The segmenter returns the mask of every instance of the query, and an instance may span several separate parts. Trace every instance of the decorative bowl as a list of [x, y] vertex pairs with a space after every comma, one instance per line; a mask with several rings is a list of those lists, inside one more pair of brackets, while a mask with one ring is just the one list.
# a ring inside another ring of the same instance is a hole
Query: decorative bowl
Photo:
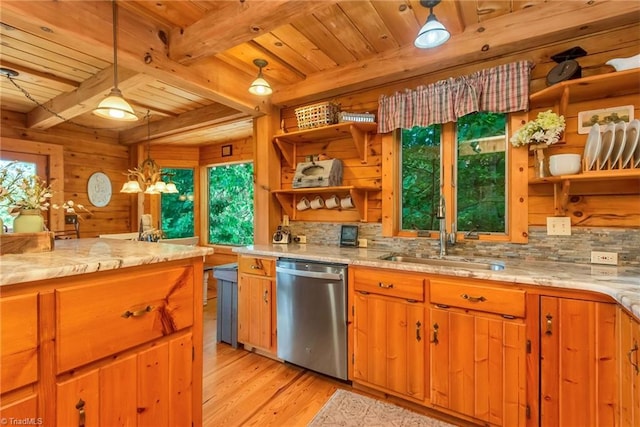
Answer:
[[552, 175], [557, 176], [564, 175], [568, 175], [575, 174], [579, 172], [581, 168], [581, 155], [577, 154], [557, 154], [549, 156], [549, 169]]

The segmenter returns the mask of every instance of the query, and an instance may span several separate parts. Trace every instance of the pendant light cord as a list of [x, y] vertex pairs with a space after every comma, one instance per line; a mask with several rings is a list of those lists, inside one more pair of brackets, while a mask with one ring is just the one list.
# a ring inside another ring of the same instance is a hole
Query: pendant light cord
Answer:
[[116, 0], [112, 0], [113, 18], [113, 48], [114, 54], [113, 52], [114, 60], [114, 88], [118, 90], [118, 73], [117, 50], [117, 35], [118, 13]]

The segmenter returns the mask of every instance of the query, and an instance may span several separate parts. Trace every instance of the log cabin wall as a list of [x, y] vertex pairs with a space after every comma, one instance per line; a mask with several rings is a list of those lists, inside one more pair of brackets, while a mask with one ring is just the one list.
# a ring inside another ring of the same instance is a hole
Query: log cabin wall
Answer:
[[[63, 125], [53, 131], [41, 131], [26, 128], [26, 114], [11, 112], [2, 110], [1, 137], [24, 141], [24, 147], [32, 146], [39, 142], [63, 146], [64, 190], [64, 200], [72, 200], [87, 207], [92, 213], [81, 213], [80, 232], [81, 237], [95, 237], [100, 234], [130, 232], [132, 227], [131, 203], [128, 194], [118, 193], [126, 179], [124, 172], [131, 167], [129, 147], [117, 144], [117, 132], [101, 130], [86, 129], [69, 124]], [[87, 190], [88, 179], [94, 172], [103, 172], [110, 178], [112, 187], [112, 197], [107, 206], [97, 208], [89, 202]], [[132, 229], [137, 231], [137, 223]], [[65, 228], [72, 229], [68, 224]]]
[[[640, 265], [640, 249], [637, 244], [640, 239], [640, 179], [621, 180], [572, 184], [572, 192], [590, 194], [570, 197], [566, 215], [572, 217], [573, 236], [546, 236], [546, 217], [556, 215], [553, 185], [529, 185], [529, 244], [523, 245], [465, 242], [453, 248], [452, 253], [463, 255], [494, 256], [498, 253], [516, 257], [534, 259], [550, 259], [550, 250], [559, 261], [589, 262], [588, 256], [589, 250], [608, 250], [618, 252], [621, 264]], [[374, 90], [348, 94], [329, 100], [341, 104], [342, 111], [359, 112], [377, 112], [379, 96], [445, 79], [469, 74], [475, 71], [518, 60], [529, 59], [534, 63], [530, 92], [534, 93], [546, 88], [546, 74], [557, 64], [545, 58], [574, 46], [580, 46], [589, 53], [578, 60], [582, 68], [582, 78], [616, 71], [606, 63], [609, 59], [637, 55], [640, 37], [635, 27], [609, 30], [588, 38], [580, 38], [564, 43], [532, 50], [527, 55], [459, 67], [419, 78], [415, 78], [380, 87]], [[557, 153], [583, 153], [587, 135], [577, 133], [577, 112], [633, 104], [636, 118], [640, 117], [640, 104], [638, 93], [612, 98], [609, 93], [602, 93], [602, 99], [570, 104], [566, 115], [567, 122], [566, 143], [548, 149], [549, 155]], [[421, 252], [435, 250], [436, 244], [432, 239], [386, 239], [381, 237], [380, 216], [370, 212], [367, 223], [360, 223], [361, 235], [369, 240], [369, 245], [401, 252]], [[330, 222], [343, 220], [335, 212], [322, 210], [322, 222], [313, 222], [316, 218], [305, 218], [292, 224], [294, 233], [307, 235], [307, 240], [319, 243], [336, 244], [340, 228]], [[355, 176], [344, 179], [364, 179], [374, 182], [381, 182], [379, 135], [369, 147], [370, 162], [351, 168]], [[329, 144], [308, 144], [303, 149], [311, 153], [323, 152], [332, 157], [346, 156], [347, 165], [352, 159], [338, 140]], [[298, 130], [295, 112], [296, 105], [281, 109], [282, 132]], [[283, 183], [289, 185], [293, 171], [283, 161], [281, 174]], [[369, 196], [369, 206], [373, 209], [380, 205], [379, 192]], [[530, 155], [529, 177], [533, 177], [533, 155]], [[530, 111], [530, 118], [534, 118], [538, 111]]]

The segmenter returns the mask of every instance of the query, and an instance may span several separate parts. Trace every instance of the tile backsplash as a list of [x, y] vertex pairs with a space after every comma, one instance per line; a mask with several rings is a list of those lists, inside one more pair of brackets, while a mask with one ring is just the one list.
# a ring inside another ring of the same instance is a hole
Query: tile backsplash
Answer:
[[[466, 240], [458, 242], [453, 246], [448, 246], [448, 255], [487, 258], [511, 258], [579, 263], [587, 265], [590, 261], [590, 251], [617, 252], [620, 266], [640, 266], [640, 229], [600, 228], [572, 228], [572, 236], [547, 236], [545, 227], [529, 227], [529, 244], [519, 244]], [[359, 238], [367, 239], [369, 248], [422, 256], [438, 255], [439, 241], [433, 238], [393, 238], [381, 237], [381, 224], [352, 223], [359, 226]], [[293, 235], [306, 235], [307, 243], [327, 245], [339, 245], [340, 224], [296, 221], [290, 224]]]

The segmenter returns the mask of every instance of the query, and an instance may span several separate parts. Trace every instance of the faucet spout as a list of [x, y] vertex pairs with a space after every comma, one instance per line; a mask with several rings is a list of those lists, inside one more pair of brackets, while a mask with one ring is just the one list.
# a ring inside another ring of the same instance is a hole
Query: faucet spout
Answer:
[[447, 246], [446, 216], [446, 206], [444, 197], [441, 195], [437, 211], [436, 217], [440, 220], [439, 229], [439, 256], [442, 257], [446, 256], [447, 252], [446, 246]]

